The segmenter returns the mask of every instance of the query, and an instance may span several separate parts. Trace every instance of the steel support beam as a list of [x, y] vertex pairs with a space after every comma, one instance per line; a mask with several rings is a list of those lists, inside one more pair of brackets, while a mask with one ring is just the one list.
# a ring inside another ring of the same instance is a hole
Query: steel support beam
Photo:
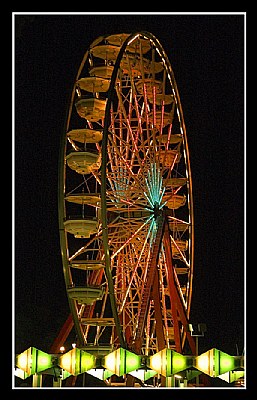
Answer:
[[164, 224], [164, 217], [161, 213], [156, 219], [157, 229], [156, 237], [154, 242], [151, 256], [143, 289], [141, 301], [139, 307], [138, 324], [134, 341], [133, 348], [136, 353], [140, 352], [142, 344], [144, 330], [146, 323], [147, 315], [149, 311], [150, 299], [150, 295], [154, 280], [154, 277], [156, 272], [157, 266], [160, 250], [160, 246], [162, 241]]
[[[175, 279], [172, 260], [172, 251], [171, 246], [170, 235], [169, 231], [168, 224], [165, 224], [164, 235], [163, 239], [165, 251], [165, 254], [167, 262], [167, 269], [166, 271], [168, 279], [168, 284], [172, 299], [174, 303], [174, 309], [173, 307], [174, 312], [173, 316], [175, 324], [174, 329], [176, 329], [175, 333], [175, 341], [179, 339], [176, 337], [178, 334], [177, 330], [178, 326], [178, 322], [177, 315], [178, 315], [183, 326], [191, 350], [194, 355], [196, 350], [195, 342], [193, 338], [187, 328], [189, 322], [187, 316], [185, 308], [181, 298], [176, 284]], [[179, 347], [179, 343], [175, 345]]]

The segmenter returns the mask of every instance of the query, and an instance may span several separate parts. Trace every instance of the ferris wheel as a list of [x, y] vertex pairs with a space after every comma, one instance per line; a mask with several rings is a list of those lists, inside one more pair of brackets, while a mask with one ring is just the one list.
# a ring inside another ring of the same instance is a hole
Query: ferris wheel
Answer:
[[194, 343], [186, 328], [189, 319], [192, 296], [194, 249], [194, 235], [192, 185], [186, 130], [178, 90], [169, 60], [162, 46], [156, 37], [148, 32], [126, 33], [108, 35], [97, 38], [86, 52], [79, 68], [73, 89], [61, 146], [59, 182], [59, 227], [64, 277], [70, 310], [79, 346], [108, 346], [112, 349], [123, 347], [140, 354], [151, 355], [164, 348], [169, 348], [182, 352], [187, 339], [193, 353]]

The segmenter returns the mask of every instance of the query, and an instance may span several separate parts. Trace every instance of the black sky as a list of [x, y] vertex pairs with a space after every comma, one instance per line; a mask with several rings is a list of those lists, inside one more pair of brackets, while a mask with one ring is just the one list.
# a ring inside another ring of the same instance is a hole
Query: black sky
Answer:
[[245, 18], [244, 14], [224, 15], [203, 14], [181, 15], [166, 13], [162, 15], [99, 14], [71, 15], [15, 15], [14, 89], [15, 99], [14, 120], [15, 124], [14, 139], [15, 190], [14, 194], [15, 240], [15, 331], [16, 351], [21, 352], [31, 345], [47, 351], [69, 313], [63, 276], [59, 241], [57, 193], [59, 147], [65, 121], [65, 116], [74, 79], [83, 56], [92, 41], [100, 35], [136, 31], [150, 31], [159, 39], [171, 62], [181, 99], [187, 131], [193, 180], [193, 190], [195, 217], [195, 262], [191, 321], [207, 323], [207, 331], [199, 346], [202, 352], [214, 347], [233, 355], [242, 353], [244, 345], [244, 272], [244, 149], [245, 143], [244, 120], [244, 38]]

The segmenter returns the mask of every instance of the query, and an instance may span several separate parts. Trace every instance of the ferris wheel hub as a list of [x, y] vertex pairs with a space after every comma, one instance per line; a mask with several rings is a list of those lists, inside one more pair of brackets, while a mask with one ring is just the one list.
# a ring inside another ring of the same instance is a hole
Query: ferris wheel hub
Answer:
[[159, 203], [155, 202], [153, 209], [154, 219], [156, 220], [159, 216], [163, 214], [163, 209], [160, 209], [160, 207]]

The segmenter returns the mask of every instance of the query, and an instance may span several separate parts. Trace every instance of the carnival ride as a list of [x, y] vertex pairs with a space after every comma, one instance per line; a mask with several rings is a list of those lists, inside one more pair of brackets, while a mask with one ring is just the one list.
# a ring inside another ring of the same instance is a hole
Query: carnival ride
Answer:
[[64, 136], [61, 145], [59, 184], [59, 225], [64, 277], [72, 319], [69, 325], [75, 325], [78, 346], [88, 347], [109, 346], [110, 351], [121, 346], [139, 354], [149, 355], [167, 347], [182, 353], [186, 339], [193, 354], [195, 350], [194, 341], [186, 328], [189, 319], [192, 294], [194, 240], [192, 182], [186, 131], [180, 99], [172, 68], [163, 47], [155, 36], [147, 31], [129, 34], [113, 34], [100, 37], [94, 41], [86, 52], [79, 68], [72, 92]]

